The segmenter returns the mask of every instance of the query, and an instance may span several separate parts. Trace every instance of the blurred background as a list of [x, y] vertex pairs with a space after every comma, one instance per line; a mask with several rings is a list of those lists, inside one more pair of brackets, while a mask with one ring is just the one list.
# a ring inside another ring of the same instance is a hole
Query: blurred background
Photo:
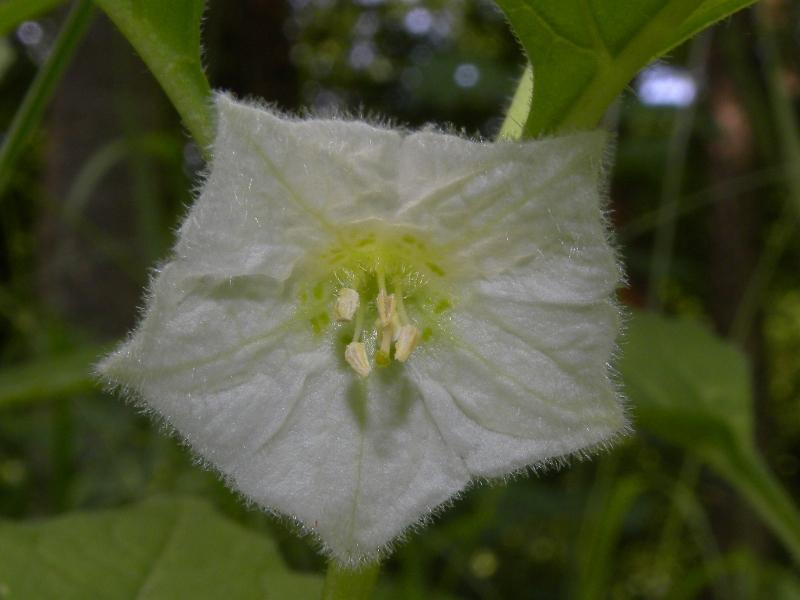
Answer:
[[[201, 494], [238, 522], [276, 537], [288, 562], [298, 570], [320, 571], [324, 564], [308, 540], [298, 538], [289, 526], [246, 507], [171, 438], [119, 398], [100, 392], [85, 375], [87, 364], [133, 327], [150, 267], [167, 254], [203, 162], [168, 101], [129, 45], [99, 11], [50, 103], [44, 123], [0, 196], [0, 518], [21, 519], [59, 514], [69, 510], [116, 507], [162, 492]], [[737, 14], [643, 71], [606, 117], [606, 125], [617, 132], [616, 161], [611, 184], [612, 216], [630, 283], [621, 293], [625, 304], [689, 316], [707, 323], [745, 352], [751, 369], [757, 444], [767, 463], [795, 499], [800, 498], [800, 245], [796, 231], [800, 217], [800, 4], [786, 0], [762, 0], [757, 9]], [[382, 571], [398, 598], [759, 598], [791, 566], [789, 557], [737, 493], [683, 451], [639, 431], [606, 455], [564, 470], [473, 489], [432, 524], [400, 545]], [[525, 61], [499, 10], [487, 0], [210, 0], [204, 26], [205, 62], [212, 85], [298, 113], [350, 113], [416, 127], [431, 123], [490, 140], [497, 132]], [[0, 37], [0, 135], [5, 131], [36, 71], [50, 49], [66, 11], [58, 7]]]

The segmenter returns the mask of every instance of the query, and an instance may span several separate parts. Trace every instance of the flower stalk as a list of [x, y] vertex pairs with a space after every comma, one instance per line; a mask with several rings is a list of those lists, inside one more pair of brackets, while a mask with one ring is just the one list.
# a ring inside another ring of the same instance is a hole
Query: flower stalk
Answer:
[[322, 600], [368, 600], [371, 596], [377, 582], [381, 563], [376, 562], [354, 569], [343, 568], [333, 560], [328, 564], [322, 595]]

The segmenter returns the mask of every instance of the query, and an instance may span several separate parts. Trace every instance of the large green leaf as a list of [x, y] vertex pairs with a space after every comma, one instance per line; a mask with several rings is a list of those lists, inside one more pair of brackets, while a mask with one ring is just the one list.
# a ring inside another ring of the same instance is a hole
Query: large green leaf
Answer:
[[132, 44], [156, 78], [181, 116], [187, 128], [201, 148], [206, 149], [211, 143], [213, 136], [210, 99], [210, 88], [201, 64], [200, 29], [205, 0], [95, 0]]
[[609, 105], [643, 66], [716, 21], [750, 4], [756, 0], [569, 0], [497, 0], [523, 45], [533, 66], [534, 76], [533, 102], [524, 130], [525, 136], [536, 136], [552, 132], [594, 127]]
[[624, 378], [626, 391], [634, 402], [634, 417], [637, 423], [652, 433], [675, 444], [704, 453], [714, 452], [722, 446], [750, 446], [752, 437], [752, 416], [748, 365], [743, 355], [733, 347], [715, 337], [702, 326], [690, 321], [667, 319], [654, 314], [638, 313], [633, 316], [623, 343], [623, 357], [620, 368]]
[[630, 321], [619, 367], [631, 402], [636, 426], [668, 442], [681, 447], [707, 463], [740, 491], [800, 563], [800, 515], [796, 506], [761, 458], [754, 446], [751, 389], [748, 364], [743, 355], [731, 345], [719, 339], [698, 323], [636, 312]]
[[70, 515], [43, 521], [20, 524], [0, 522], [0, 588], [2, 597], [17, 600], [56, 598], [60, 600], [83, 600], [96, 598], [105, 600], [250, 599], [319, 598], [323, 582], [318, 576], [294, 573], [288, 569], [271, 540], [247, 530], [216, 513], [210, 506], [200, 500], [163, 498], [151, 500], [132, 508]]

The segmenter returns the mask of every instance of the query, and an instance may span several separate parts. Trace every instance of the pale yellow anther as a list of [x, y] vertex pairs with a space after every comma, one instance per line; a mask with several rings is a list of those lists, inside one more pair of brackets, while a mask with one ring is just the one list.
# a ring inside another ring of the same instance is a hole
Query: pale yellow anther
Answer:
[[382, 289], [378, 293], [376, 304], [377, 302], [378, 315], [380, 322], [383, 327], [390, 325], [392, 319], [396, 314], [396, 300], [394, 294], [388, 294]]
[[394, 358], [400, 362], [405, 362], [409, 357], [418, 343], [421, 334], [419, 329], [413, 325], [405, 325], [400, 328], [396, 343]]
[[398, 314], [396, 314], [392, 317], [390, 325], [392, 341], [397, 341], [402, 327]]
[[346, 346], [345, 353], [345, 360], [358, 375], [362, 377], [366, 377], [370, 374], [371, 368], [367, 356], [364, 344], [360, 342], [352, 342]]
[[339, 321], [348, 321], [352, 320], [359, 306], [359, 295], [356, 290], [349, 288], [341, 288], [338, 293], [334, 308], [334, 318]]

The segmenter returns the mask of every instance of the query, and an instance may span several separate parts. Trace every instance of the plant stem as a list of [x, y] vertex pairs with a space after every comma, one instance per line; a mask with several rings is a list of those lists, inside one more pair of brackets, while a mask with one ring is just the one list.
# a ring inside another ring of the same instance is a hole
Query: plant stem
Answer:
[[576, 563], [577, 571], [572, 579], [574, 586], [570, 596], [580, 600], [588, 600], [601, 597], [608, 586], [610, 575], [610, 564], [614, 557], [626, 518], [633, 504], [645, 490], [642, 482], [635, 476], [624, 477], [619, 474], [619, 459], [612, 455], [603, 459], [599, 464], [596, 477], [583, 511], [583, 520], [577, 536], [578, 541], [576, 548], [577, 559]]
[[[676, 113], [670, 138], [666, 165], [662, 185], [657, 228], [655, 234], [653, 254], [648, 289], [648, 307], [659, 311], [663, 306], [665, 288], [669, 275], [676, 229], [676, 216], [678, 212], [680, 195], [687, 163], [687, 152], [696, 114], [696, 101]], [[710, 31], [700, 35], [693, 40], [690, 53], [689, 68], [695, 82], [699, 83], [703, 81], [711, 37]]]
[[57, 38], [49, 56], [40, 68], [14, 117], [5, 140], [0, 151], [0, 196], [8, 183], [15, 164], [40, 122], [45, 108], [60, 79], [69, 63], [91, 20], [94, 6], [90, 0], [79, 0], [71, 10]]
[[332, 561], [329, 564], [325, 579], [322, 595], [322, 600], [368, 600], [371, 596], [377, 580], [381, 564], [377, 562], [357, 569], [350, 569], [344, 568]]
[[759, 46], [766, 70], [769, 97], [777, 124], [776, 128], [782, 156], [787, 186], [793, 206], [797, 212], [796, 216], [800, 216], [800, 125], [794, 111], [793, 102], [783, 74], [784, 69], [774, 31], [775, 23], [770, 23], [764, 6], [758, 6], [756, 22]]
[[758, 40], [767, 75], [767, 91], [777, 125], [776, 130], [782, 162], [783, 180], [788, 196], [788, 203], [778, 221], [773, 227], [737, 309], [731, 328], [730, 336], [741, 343], [749, 334], [768, 285], [774, 274], [779, 261], [792, 240], [797, 225], [800, 220], [800, 127], [794, 112], [793, 101], [782, 75], [783, 67], [775, 34], [775, 24], [770, 22], [764, 7], [760, 6], [756, 13], [756, 21]]
[[777, 222], [773, 224], [762, 246], [761, 252], [736, 310], [729, 332], [728, 337], [743, 347], [754, 325], [770, 283], [777, 271], [780, 260], [793, 241], [797, 223], [792, 210], [787, 207]]
[[800, 513], [790, 497], [756, 451], [751, 448], [742, 448], [737, 445], [727, 449], [715, 457], [711, 457], [711, 464], [734, 485], [740, 494], [747, 499], [752, 507], [789, 551], [796, 563], [800, 565]]
[[524, 125], [527, 120], [529, 115], [533, 92], [533, 72], [531, 64], [529, 62], [521, 77], [511, 103], [507, 110], [505, 118], [497, 137], [499, 139], [518, 140], [523, 136]]

